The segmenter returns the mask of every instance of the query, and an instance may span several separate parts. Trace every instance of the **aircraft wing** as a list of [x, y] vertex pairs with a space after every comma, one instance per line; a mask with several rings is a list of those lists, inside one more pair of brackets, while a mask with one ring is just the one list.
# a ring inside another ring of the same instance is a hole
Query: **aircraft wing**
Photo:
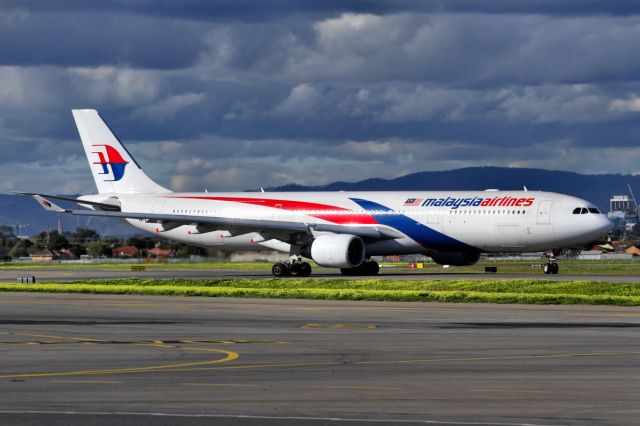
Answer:
[[[112, 218], [145, 220], [150, 223], [170, 224], [171, 229], [183, 225], [202, 225], [213, 230], [218, 226], [220, 230], [233, 229], [241, 230], [245, 233], [254, 232], [277, 231], [286, 233], [307, 232], [314, 231], [356, 235], [363, 238], [372, 239], [381, 239], [400, 238], [404, 236], [395, 230], [379, 226], [370, 226], [325, 224], [241, 218], [217, 217], [179, 214], [135, 212], [125, 212], [119, 211], [119, 207], [109, 204], [90, 202], [84, 200], [43, 194], [27, 193], [20, 193], [26, 195], [32, 195], [41, 206], [50, 211], [80, 216], [112, 217]], [[89, 205], [107, 210], [69, 209], [58, 206], [47, 198]]]

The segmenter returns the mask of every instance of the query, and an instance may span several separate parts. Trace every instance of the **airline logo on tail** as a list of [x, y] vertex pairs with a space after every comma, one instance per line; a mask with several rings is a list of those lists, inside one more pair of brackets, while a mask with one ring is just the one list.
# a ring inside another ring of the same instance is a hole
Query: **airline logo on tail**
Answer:
[[101, 144], [94, 144], [93, 147], [103, 147], [100, 150], [91, 152], [98, 156], [98, 161], [93, 162], [93, 164], [98, 164], [102, 166], [102, 170], [101, 175], [112, 175], [114, 179], [106, 179], [103, 181], [120, 181], [124, 175], [125, 168], [128, 163], [115, 148], [109, 145]]

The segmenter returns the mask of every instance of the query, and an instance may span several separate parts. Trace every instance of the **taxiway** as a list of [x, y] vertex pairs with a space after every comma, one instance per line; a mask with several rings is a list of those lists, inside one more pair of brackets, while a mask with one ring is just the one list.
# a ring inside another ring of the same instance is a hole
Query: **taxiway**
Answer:
[[0, 299], [0, 424], [98, 425], [109, 424], [267, 424], [271, 425], [380, 424], [444, 424], [541, 425], [636, 424], [640, 413], [640, 344], [637, 338], [640, 327], [640, 313], [637, 308], [610, 307], [366, 302], [89, 295], [70, 294], [4, 293]]

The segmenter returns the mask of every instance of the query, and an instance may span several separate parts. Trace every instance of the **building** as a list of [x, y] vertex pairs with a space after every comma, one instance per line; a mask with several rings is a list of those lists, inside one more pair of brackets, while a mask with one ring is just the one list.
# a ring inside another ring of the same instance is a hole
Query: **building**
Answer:
[[154, 247], [154, 248], [147, 251], [148, 255], [152, 257], [161, 258], [167, 258], [173, 255], [174, 254], [173, 250], [165, 250], [158, 247]]
[[140, 253], [140, 251], [137, 247], [133, 246], [120, 246], [122, 247], [117, 247], [112, 249], [113, 257], [129, 258], [138, 257]]
[[44, 250], [39, 250], [34, 252], [30, 254], [30, 257], [33, 262], [49, 262], [55, 260], [59, 260], [59, 256], [55, 253], [53, 251], [46, 249], [42, 249]]
[[638, 222], [638, 215], [637, 206], [633, 197], [626, 195], [614, 195], [610, 200], [610, 210], [608, 214], [609, 219], [614, 223], [614, 227], [621, 232], [629, 233], [634, 231]]
[[636, 207], [635, 203], [631, 197], [627, 195], [614, 195], [610, 200], [610, 208], [609, 210], [611, 213], [616, 212], [623, 212], [636, 213]]
[[68, 249], [52, 250], [46, 249], [42, 249], [44, 250], [39, 250], [32, 253], [30, 255], [31, 260], [35, 262], [47, 262], [65, 260], [74, 260], [78, 258]]

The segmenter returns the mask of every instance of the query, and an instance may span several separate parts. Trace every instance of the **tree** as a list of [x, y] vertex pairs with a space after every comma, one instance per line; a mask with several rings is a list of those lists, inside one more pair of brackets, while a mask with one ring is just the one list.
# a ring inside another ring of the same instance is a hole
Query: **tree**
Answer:
[[29, 256], [28, 250], [33, 244], [29, 240], [23, 239], [18, 239], [8, 254], [13, 258], [24, 257]]
[[150, 237], [134, 236], [127, 239], [125, 245], [130, 246], [134, 246], [140, 249], [149, 249], [154, 247], [156, 242], [154, 238]]
[[85, 246], [77, 244], [73, 244], [72, 246], [71, 244], [70, 250], [76, 257], [80, 257], [82, 255], [88, 254], [86, 249]]
[[69, 235], [69, 242], [73, 244], [85, 245], [92, 241], [99, 240], [100, 236], [96, 230], [85, 228], [77, 228], [73, 233]]
[[87, 253], [92, 256], [96, 258], [105, 257], [110, 257], [112, 254], [112, 250], [110, 245], [104, 242], [100, 241], [93, 241], [87, 245]]
[[0, 235], [9, 236], [14, 236], [13, 229], [11, 226], [4, 225], [0, 225]]
[[40, 247], [45, 248], [52, 250], [58, 250], [64, 248], [69, 248], [70, 244], [68, 240], [62, 235], [61, 235], [56, 231], [52, 231], [39, 233], [36, 244]]
[[116, 247], [122, 245], [122, 241], [118, 238], [113, 236], [106, 236], [101, 239], [102, 241], [103, 242], [111, 246], [112, 247]]
[[196, 255], [199, 256], [203, 256], [207, 254], [207, 250], [201, 247], [179, 243], [173, 248], [175, 251], [177, 257], [181, 258], [185, 258]]

